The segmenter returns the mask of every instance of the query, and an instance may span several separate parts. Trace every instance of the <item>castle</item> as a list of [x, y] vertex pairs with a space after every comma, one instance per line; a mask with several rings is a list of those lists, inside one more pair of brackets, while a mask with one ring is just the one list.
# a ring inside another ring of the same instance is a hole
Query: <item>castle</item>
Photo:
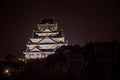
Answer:
[[55, 50], [61, 46], [66, 45], [68, 45], [68, 41], [64, 39], [66, 38], [64, 37], [62, 29], [60, 30], [58, 29], [58, 25], [54, 19], [42, 19], [42, 17], [40, 23], [37, 24], [38, 29], [37, 30], [33, 30], [32, 37], [30, 38], [29, 39], [28, 43], [25, 45], [27, 46], [26, 51], [22, 52], [25, 54], [25, 58], [28, 59], [35, 59], [39, 58], [38, 59], [47, 57], [47, 56], [55, 53]]

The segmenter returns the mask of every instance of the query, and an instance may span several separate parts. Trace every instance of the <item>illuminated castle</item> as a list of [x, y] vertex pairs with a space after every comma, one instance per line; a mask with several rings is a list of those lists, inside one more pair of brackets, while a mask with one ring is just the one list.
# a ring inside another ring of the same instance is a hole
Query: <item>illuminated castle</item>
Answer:
[[33, 30], [32, 37], [30, 38], [29, 39], [28, 43], [26, 45], [27, 47], [25, 52], [22, 52], [25, 54], [25, 58], [28, 59], [44, 58], [48, 56], [49, 55], [54, 54], [56, 49], [61, 46], [64, 45], [68, 45], [68, 41], [66, 41], [64, 35], [63, 36], [63, 32], [62, 30], [58, 30], [58, 26], [54, 19], [41, 19], [40, 23], [38, 24], [37, 25], [38, 29], [37, 30]]

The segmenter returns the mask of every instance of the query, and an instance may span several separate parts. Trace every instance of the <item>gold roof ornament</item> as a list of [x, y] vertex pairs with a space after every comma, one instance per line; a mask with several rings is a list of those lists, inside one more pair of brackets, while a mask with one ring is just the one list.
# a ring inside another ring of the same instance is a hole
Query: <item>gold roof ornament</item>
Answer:
[[35, 32], [35, 29], [33, 29], [33, 32]]
[[55, 18], [56, 17], [52, 17], [53, 21]]
[[40, 22], [41, 23], [43, 19], [43, 18], [42, 16]]
[[68, 40], [65, 41], [68, 43]]
[[41, 20], [43, 20], [43, 17], [41, 17]]

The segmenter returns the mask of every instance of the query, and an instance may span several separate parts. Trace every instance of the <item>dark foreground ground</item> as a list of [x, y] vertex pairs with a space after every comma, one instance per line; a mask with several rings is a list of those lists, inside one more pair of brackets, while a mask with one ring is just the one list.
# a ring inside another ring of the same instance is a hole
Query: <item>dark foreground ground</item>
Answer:
[[79, 45], [71, 46], [70, 45], [66, 46], [62, 46], [62, 47], [57, 49], [55, 54], [53, 55], [51, 55], [46, 58], [42, 59], [26, 60], [19, 58], [17, 58], [14, 56], [9, 55], [4, 58], [6, 59], [0, 60], [0, 80], [120, 80], [120, 47], [118, 42], [114, 41], [112, 42], [107, 42], [89, 43], [85, 45], [87, 46], [81, 47]]

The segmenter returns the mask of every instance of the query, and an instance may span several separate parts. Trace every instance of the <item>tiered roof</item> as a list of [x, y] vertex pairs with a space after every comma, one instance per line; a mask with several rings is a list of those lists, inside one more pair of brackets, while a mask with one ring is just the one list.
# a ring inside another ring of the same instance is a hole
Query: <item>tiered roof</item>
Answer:
[[63, 45], [67, 45], [68, 43], [66, 42], [64, 37], [63, 34], [62, 30], [58, 30], [58, 28], [57, 24], [54, 19], [41, 19], [40, 23], [38, 25], [37, 23], [38, 29], [39, 30], [33, 30], [33, 32], [32, 36], [29, 41], [29, 43], [27, 43], [27, 49], [25, 53], [24, 51], [25, 56], [27, 59], [36, 58], [42, 58], [46, 57], [50, 54], [56, 53], [55, 52], [56, 48]]

